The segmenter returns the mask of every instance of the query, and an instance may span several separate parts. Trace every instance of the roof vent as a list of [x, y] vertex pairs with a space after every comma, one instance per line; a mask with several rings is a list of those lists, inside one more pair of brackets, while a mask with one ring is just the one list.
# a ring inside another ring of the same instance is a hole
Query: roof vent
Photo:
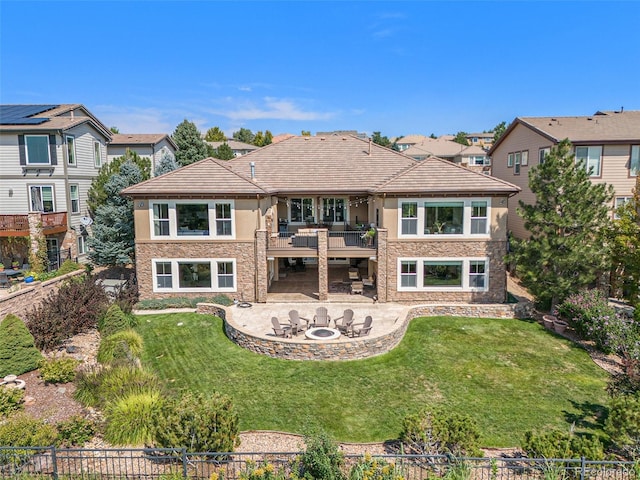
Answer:
[[255, 180], [255, 162], [251, 161], [253, 162], [250, 162], [251, 175], [251, 179], [254, 180]]

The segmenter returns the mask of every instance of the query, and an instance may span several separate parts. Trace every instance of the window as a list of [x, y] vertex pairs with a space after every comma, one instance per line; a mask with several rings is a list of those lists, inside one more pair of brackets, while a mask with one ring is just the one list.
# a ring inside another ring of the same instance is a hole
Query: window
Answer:
[[70, 185], [69, 188], [71, 207], [71, 213], [75, 214], [80, 213], [79, 189], [78, 185]]
[[425, 261], [423, 267], [423, 286], [427, 287], [432, 286], [453, 286], [462, 287], [462, 261]]
[[311, 223], [315, 221], [314, 215], [313, 202], [313, 198], [292, 198], [290, 201], [290, 222], [304, 222], [309, 219]]
[[490, 161], [488, 157], [484, 156], [472, 156], [470, 157], [469, 158], [469, 165], [474, 165], [479, 166], [490, 165]]
[[73, 136], [66, 136], [67, 152], [67, 159], [68, 165], [73, 166], [77, 165], [76, 164], [75, 139]]
[[466, 258], [398, 258], [398, 291], [465, 291], [488, 291], [488, 258]]
[[29, 190], [30, 192], [30, 197], [31, 211], [36, 212], [54, 212], [55, 208], [53, 194], [53, 186], [30, 186]]
[[156, 276], [156, 287], [159, 289], [170, 289], [173, 287], [172, 274], [172, 266], [171, 262], [155, 262]]
[[212, 259], [202, 258], [200, 259], [152, 259], [152, 266], [154, 281], [154, 291], [193, 292], [210, 292], [223, 291], [230, 292], [236, 290], [236, 259]]
[[486, 262], [482, 261], [469, 261], [469, 284], [470, 288], [479, 289], [484, 289], [486, 284]]
[[177, 236], [198, 236], [209, 235], [209, 227], [208, 204], [186, 204], [180, 203], [175, 206], [176, 214]]
[[520, 173], [521, 157], [521, 153], [523, 152], [515, 152], [514, 155], [514, 175], [519, 175]]
[[88, 250], [87, 247], [86, 240], [86, 236], [79, 236], [77, 237], [78, 255], [82, 255], [86, 254]]
[[169, 208], [168, 204], [153, 204], [153, 220], [154, 236], [169, 236], [170, 234]]
[[471, 206], [471, 234], [486, 234], [488, 222], [487, 221], [487, 201], [472, 201]]
[[26, 163], [30, 165], [46, 165], [51, 164], [49, 142], [49, 135], [24, 135], [26, 150]]
[[526, 166], [528, 165], [528, 151], [522, 151], [521, 165]]
[[401, 287], [417, 287], [417, 261], [401, 261]]
[[550, 148], [548, 147], [544, 148], [539, 149], [539, 157], [538, 155], [539, 164], [543, 164], [546, 156], [549, 155], [550, 151]]
[[513, 165], [514, 159], [514, 155], [513, 153], [509, 153], [508, 155], [507, 162], [507, 167], [512, 167]]
[[417, 202], [405, 202], [401, 204], [401, 233], [404, 235], [413, 235], [417, 234], [417, 225], [418, 221], [417, 214], [418, 206]]
[[101, 147], [99, 142], [94, 142], [93, 146], [94, 158], [94, 163], [95, 167], [100, 168], [102, 164], [101, 151]]
[[323, 222], [345, 222], [345, 200], [341, 198], [323, 198]]
[[463, 234], [463, 228], [464, 202], [424, 202], [424, 234]]
[[630, 166], [630, 176], [634, 177], [640, 175], [640, 145], [634, 145], [631, 147]]
[[215, 209], [216, 223], [216, 236], [232, 236], [232, 229], [231, 204], [227, 203], [216, 203]]
[[591, 146], [589, 147], [576, 147], [575, 151], [576, 163], [582, 164], [587, 171], [590, 172], [590, 176], [595, 177], [601, 176], [601, 164], [602, 146]]
[[622, 196], [618, 197], [615, 197], [614, 206], [614, 219], [618, 219], [620, 218], [617, 212], [618, 209], [628, 203], [632, 201], [633, 197], [627, 196]]
[[217, 272], [218, 288], [227, 288], [231, 289], [234, 288], [234, 279], [233, 262], [217, 262]]

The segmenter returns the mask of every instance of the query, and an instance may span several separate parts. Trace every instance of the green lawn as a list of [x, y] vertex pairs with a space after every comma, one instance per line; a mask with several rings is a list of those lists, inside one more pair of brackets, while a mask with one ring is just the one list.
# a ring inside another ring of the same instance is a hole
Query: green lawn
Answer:
[[363, 442], [398, 438], [403, 416], [426, 405], [440, 404], [473, 416], [481, 426], [483, 447], [519, 446], [524, 430], [552, 426], [568, 429], [574, 420], [579, 429], [599, 430], [601, 426], [594, 415], [602, 412], [606, 399], [605, 390], [607, 375], [592, 362], [585, 351], [543, 329], [536, 323], [516, 320], [433, 317], [413, 320], [401, 344], [389, 353], [372, 359], [338, 362], [294, 361], [275, 359], [252, 353], [237, 346], [225, 337], [221, 319], [194, 314], [141, 315], [138, 329], [145, 339], [144, 363], [154, 369], [172, 388], [224, 392], [232, 397], [240, 417], [241, 429], [271, 429], [303, 433], [311, 427], [321, 426], [337, 440]]

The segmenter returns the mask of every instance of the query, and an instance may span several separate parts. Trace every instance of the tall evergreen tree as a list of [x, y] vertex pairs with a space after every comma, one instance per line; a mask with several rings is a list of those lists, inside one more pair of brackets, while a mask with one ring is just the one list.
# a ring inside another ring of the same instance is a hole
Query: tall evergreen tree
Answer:
[[91, 216], [94, 217], [98, 207], [106, 202], [107, 196], [104, 187], [105, 183], [110, 179], [113, 174], [118, 173], [122, 165], [128, 161], [135, 163], [141, 171], [142, 176], [142, 180], [148, 180], [151, 176], [151, 161], [147, 158], [139, 156], [135, 151], [127, 149], [124, 156], [114, 158], [111, 162], [103, 165], [100, 169], [97, 176], [93, 178], [88, 193], [87, 203]]
[[172, 135], [172, 138], [178, 147], [176, 158], [178, 162], [181, 166], [185, 166], [208, 157], [207, 146], [202, 137], [195, 124], [185, 119], [182, 123], [178, 125]]
[[455, 136], [453, 140], [455, 142], [469, 147], [469, 143], [466, 137], [467, 133], [468, 132], [460, 131]]
[[154, 170], [154, 176], [158, 176], [175, 170], [179, 168], [179, 165], [176, 160], [174, 156], [167, 152], [165, 152], [156, 166]]
[[536, 197], [536, 203], [530, 206], [521, 201], [518, 213], [523, 217], [525, 226], [531, 234], [529, 239], [514, 242], [513, 259], [516, 263], [517, 272], [525, 286], [529, 288], [541, 306], [552, 309], [570, 294], [595, 282], [599, 273], [605, 271], [609, 255], [604, 241], [604, 233], [609, 221], [609, 204], [613, 195], [611, 186], [592, 183], [583, 164], [576, 164], [570, 141], [566, 138], [550, 151], [543, 164], [532, 167], [529, 173], [529, 187]]
[[497, 125], [496, 125], [492, 131], [494, 134], [493, 140], [492, 142], [493, 144], [497, 143], [497, 142], [504, 133], [506, 130], [506, 122], [503, 121]]
[[268, 145], [272, 144], [273, 140], [273, 136], [272, 132], [269, 131], [271, 130], [266, 130], [265, 133], [265, 137], [264, 144], [265, 146]]
[[235, 158], [233, 151], [229, 145], [226, 142], [222, 144], [216, 149], [214, 149], [212, 157], [223, 160], [229, 160]]
[[380, 131], [374, 131], [371, 138], [373, 142], [373, 143], [386, 147], [390, 148], [392, 145], [392, 143], [387, 136], [382, 136]]
[[105, 183], [104, 188], [107, 195], [107, 201], [98, 207], [93, 228], [93, 235], [89, 237], [88, 244], [90, 248], [89, 256], [92, 261], [99, 265], [126, 265], [132, 263], [135, 250], [135, 240], [133, 210], [133, 201], [119, 194], [123, 189], [141, 182], [143, 177], [137, 165], [130, 161], [126, 161], [120, 168], [119, 173], [115, 174]]

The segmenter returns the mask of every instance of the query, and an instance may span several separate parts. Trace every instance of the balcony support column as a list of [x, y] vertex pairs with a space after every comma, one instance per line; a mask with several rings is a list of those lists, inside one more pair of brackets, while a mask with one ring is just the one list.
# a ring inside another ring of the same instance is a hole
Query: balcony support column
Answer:
[[[44, 237], [43, 231], [42, 216], [41, 212], [28, 212], [29, 237], [30, 241], [29, 256], [29, 262], [32, 263], [32, 258], [38, 258], [38, 252], [40, 247], [40, 243]], [[31, 268], [35, 268], [33, 264]]]
[[317, 233], [318, 251], [318, 292], [320, 301], [328, 301], [328, 229], [318, 229]]
[[387, 288], [390, 271], [388, 270], [398, 268], [394, 265], [388, 265], [388, 229], [377, 228], [377, 273], [376, 282], [378, 302], [383, 303], [387, 303]]
[[256, 230], [256, 249], [255, 256], [256, 272], [255, 301], [259, 303], [266, 303], [267, 299], [268, 285], [268, 268], [267, 251], [268, 233], [266, 229]]

